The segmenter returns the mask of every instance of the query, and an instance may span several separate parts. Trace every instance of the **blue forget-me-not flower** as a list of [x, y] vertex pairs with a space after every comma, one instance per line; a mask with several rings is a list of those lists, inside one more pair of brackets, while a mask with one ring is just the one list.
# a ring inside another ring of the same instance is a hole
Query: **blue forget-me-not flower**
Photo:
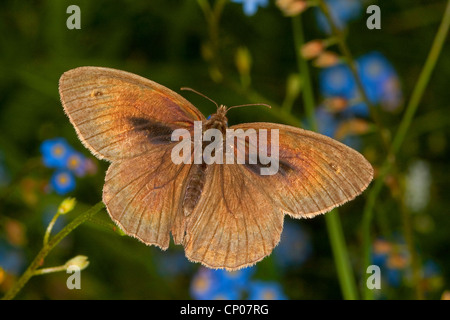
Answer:
[[259, 7], [266, 7], [268, 4], [268, 0], [232, 0], [232, 2], [239, 3], [243, 4], [243, 9], [244, 13], [248, 16], [252, 16], [258, 11]]

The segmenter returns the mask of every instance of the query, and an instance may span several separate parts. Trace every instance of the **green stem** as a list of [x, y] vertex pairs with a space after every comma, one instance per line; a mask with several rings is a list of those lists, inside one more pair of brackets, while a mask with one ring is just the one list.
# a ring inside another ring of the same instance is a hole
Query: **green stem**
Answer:
[[45, 233], [43, 241], [43, 247], [45, 247], [47, 245], [49, 238], [51, 234], [51, 232], [56, 221], [60, 215], [59, 209], [53, 217], [48, 226]]
[[[413, 118], [415, 114], [431, 77], [449, 30], [450, 24], [450, 0], [448, 0], [446, 8], [442, 20], [425, 63], [414, 89], [401, 122], [394, 138], [387, 157], [382, 166], [378, 176], [368, 194], [368, 200], [364, 209], [361, 229], [363, 237], [363, 274], [365, 274], [365, 269], [370, 264], [371, 244], [371, 223], [373, 219], [373, 209], [377, 198], [383, 186], [384, 179], [389, 172], [392, 166], [393, 160], [405, 139]], [[365, 298], [369, 299], [373, 298], [373, 292], [369, 289], [365, 287]]]
[[305, 110], [306, 115], [309, 120], [310, 124], [312, 130], [317, 132], [318, 130], [317, 124], [314, 111], [315, 107], [314, 95], [312, 86], [311, 82], [311, 78], [308, 65], [306, 60], [302, 57], [300, 53], [300, 49], [305, 42], [302, 23], [300, 14], [292, 18], [292, 24], [296, 57], [297, 57], [297, 62], [302, 84], [303, 87], [302, 94]]
[[413, 91], [403, 118], [392, 144], [392, 153], [397, 153], [405, 138], [413, 118], [419, 105], [425, 90], [428, 84], [442, 49], [444, 43], [447, 36], [450, 24], [450, 1], [448, 1], [446, 9], [441, 24], [436, 35], [432, 46], [424, 66]]
[[334, 209], [334, 210], [326, 214], [325, 217], [333, 253], [338, 276], [343, 296], [347, 300], [354, 300], [358, 299], [358, 294], [357, 287], [349, 257], [339, 215], [338, 209]]
[[220, 19], [225, 5], [227, 0], [217, 0], [212, 8], [207, 0], [197, 0], [198, 3], [204, 15], [208, 25], [210, 45], [210, 49], [212, 50], [212, 65], [214, 69], [217, 73], [215, 79], [216, 81], [220, 79], [220, 81], [224, 78], [222, 72], [223, 72], [222, 63], [220, 59], [220, 38], [219, 31]]
[[[349, 300], [353, 300], [358, 298], [356, 283], [353, 274], [339, 216], [337, 208], [325, 215], [326, 223], [335, 262], [342, 293], [345, 299]], [[300, 53], [300, 48], [305, 42], [301, 18], [300, 16], [294, 16], [292, 20], [295, 47], [298, 65], [303, 86], [302, 94], [306, 112], [312, 129], [317, 132], [317, 124], [315, 120], [314, 110], [315, 106], [314, 96], [310, 78], [309, 70], [307, 62], [303, 58]]]
[[38, 269], [34, 271], [33, 276], [39, 275], [43, 275], [45, 274], [59, 272], [64, 271], [68, 268], [67, 267], [66, 265], [62, 265], [60, 266], [45, 268]]
[[414, 239], [413, 229], [409, 210], [405, 206], [403, 199], [400, 199], [401, 202], [399, 206], [401, 211], [404, 230], [404, 237], [410, 254], [412, 274], [412, 282], [415, 288], [415, 292], [417, 300], [423, 300], [425, 296], [424, 294], [423, 287], [421, 284], [421, 272], [420, 261], [417, 253], [415, 248]]
[[52, 238], [48, 242], [39, 252], [30, 265], [24, 273], [13, 286], [8, 291], [2, 299], [3, 300], [10, 300], [14, 298], [23, 287], [29, 280], [32, 276], [36, 274], [36, 270], [41, 266], [45, 258], [50, 252], [58, 243], [75, 229], [81, 224], [89, 219], [104, 208], [104, 204], [100, 202], [95, 205], [77, 217], [62, 230]]

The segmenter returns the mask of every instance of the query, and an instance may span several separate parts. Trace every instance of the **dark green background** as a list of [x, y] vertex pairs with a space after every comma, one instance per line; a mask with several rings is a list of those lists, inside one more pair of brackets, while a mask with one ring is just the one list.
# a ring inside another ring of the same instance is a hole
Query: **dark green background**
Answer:
[[[270, 101], [281, 105], [284, 98], [286, 77], [297, 70], [290, 19], [283, 16], [271, 0], [268, 8], [260, 8], [255, 16], [246, 17], [240, 4], [227, 3], [222, 16], [219, 33], [221, 60], [227, 81], [218, 83], [211, 80], [208, 63], [202, 57], [201, 48], [208, 40], [210, 30], [196, 1], [155, 0], [149, 1], [1, 1], [0, 9], [0, 147], [13, 180], [40, 157], [39, 146], [46, 139], [63, 136], [78, 150], [89, 156], [89, 152], [80, 143], [60, 104], [58, 93], [58, 80], [63, 72], [78, 66], [105, 66], [133, 72], [162, 84], [178, 92], [181, 86], [191, 87], [205, 94], [221, 104], [230, 105], [261, 102], [231, 84], [240, 82], [233, 58], [237, 48], [245, 45], [252, 54], [252, 90]], [[65, 283], [67, 275], [63, 273], [33, 278], [18, 297], [22, 299], [107, 299], [174, 299], [189, 298], [189, 282], [198, 265], [193, 264], [191, 273], [169, 278], [157, 272], [155, 265], [164, 255], [159, 249], [149, 248], [135, 240], [115, 233], [109, 227], [87, 222], [71, 235], [46, 259], [46, 266], [58, 265], [77, 254], [87, 255], [92, 263], [82, 274], [82, 290], [67, 290]], [[439, 298], [442, 290], [450, 288], [449, 230], [450, 226], [449, 198], [449, 99], [450, 46], [447, 41], [398, 159], [399, 176], [403, 177], [409, 163], [415, 159], [425, 159], [431, 166], [432, 182], [430, 203], [422, 214], [434, 221], [434, 229], [427, 233], [415, 232], [415, 240], [421, 257], [433, 260], [441, 267], [444, 281], [439, 291], [432, 293], [428, 298]], [[428, 52], [443, 12], [445, 1], [386, 0], [374, 1], [382, 9], [382, 30], [367, 30], [364, 15], [349, 25], [348, 43], [355, 57], [374, 50], [382, 52], [391, 62], [398, 72], [406, 100], [410, 96]], [[269, 257], [257, 265], [257, 278], [281, 281], [288, 296], [293, 299], [341, 299], [341, 294], [323, 217], [300, 222], [311, 235], [314, 254], [303, 267], [288, 273], [279, 272]], [[21, 221], [26, 226], [27, 244], [24, 249], [29, 262], [40, 248], [45, 227], [42, 223], [42, 209], [49, 203], [58, 203], [62, 197], [40, 193], [33, 204], [24, 201], [19, 187], [13, 187], [0, 202], [0, 215]], [[355, 270], [359, 270], [361, 244], [359, 231], [364, 196], [340, 209], [342, 222]], [[375, 233], [387, 236], [404, 231], [398, 205], [393, 199], [389, 189], [385, 188], [376, 206]], [[101, 199], [101, 190], [107, 163], [99, 161], [97, 175], [77, 180], [77, 189], [72, 195], [80, 202], [76, 210], [68, 216], [69, 220]], [[243, 107], [229, 114], [229, 124], [252, 121], [284, 122], [275, 112]], [[81, 8], [81, 30], [67, 30], [66, 25], [66, 8], [73, 3]], [[314, 14], [309, 10], [303, 16], [307, 40], [324, 37], [316, 26]], [[216, 106], [191, 92], [181, 93], [207, 115], [214, 112]], [[394, 114], [382, 114], [385, 126], [394, 134], [402, 115], [402, 110]], [[37, 165], [25, 175], [40, 181], [49, 178], [51, 171]], [[413, 298], [413, 290], [406, 286], [392, 291], [388, 297]], [[297, 118], [305, 117], [301, 98], [294, 104], [293, 115]], [[365, 146], [376, 145], [376, 137], [364, 137]], [[317, 77], [319, 70], [312, 68], [315, 89], [318, 94]], [[378, 227], [387, 220], [389, 228], [382, 230]], [[373, 166], [379, 165], [382, 158], [379, 154]], [[108, 222], [108, 217], [103, 213], [103, 221]], [[173, 246], [168, 250], [183, 250]], [[386, 220], [378, 221], [378, 215]]]

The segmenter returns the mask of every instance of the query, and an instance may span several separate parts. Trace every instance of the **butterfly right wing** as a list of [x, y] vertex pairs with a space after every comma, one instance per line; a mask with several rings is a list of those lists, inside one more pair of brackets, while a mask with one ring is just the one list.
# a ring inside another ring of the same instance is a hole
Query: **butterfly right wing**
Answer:
[[[286, 213], [296, 218], [312, 217], [318, 214], [324, 213], [353, 199], [364, 191], [372, 180], [373, 176], [373, 169], [371, 165], [360, 153], [338, 141], [323, 135], [310, 131], [286, 125], [260, 122], [262, 123], [245, 123], [230, 127], [235, 130], [242, 129], [246, 131], [250, 129], [258, 130], [265, 129], [269, 132], [279, 132], [278, 152], [278, 158], [274, 157], [278, 165], [278, 171], [272, 175], [262, 175], [260, 170], [264, 167], [260, 164], [250, 165], [243, 165], [246, 178], [258, 185], [260, 189], [271, 195], [272, 200]], [[267, 151], [271, 151], [271, 140], [268, 136], [266, 140], [259, 137], [258, 142], [266, 144]]]
[[[216, 164], [209, 166], [206, 173], [207, 177], [201, 198], [188, 219], [184, 244], [187, 258], [213, 268], [223, 268], [234, 270], [252, 265], [271, 253], [273, 249], [279, 242], [285, 214], [298, 218], [309, 218], [328, 211], [354, 198], [366, 188], [372, 179], [373, 170], [370, 164], [361, 154], [337, 141], [316, 133], [285, 125], [268, 123], [247, 123], [234, 126], [229, 129], [243, 129], [242, 138], [245, 130], [253, 129], [261, 135], [261, 129], [266, 129], [272, 134], [279, 133], [278, 153], [273, 159], [278, 165], [277, 173], [270, 175], [263, 175], [261, 170], [268, 167], [261, 162], [240, 164]], [[259, 134], [258, 141], [266, 145], [268, 150], [272, 150], [272, 139], [263, 140]], [[241, 147], [233, 149], [247, 150], [244, 144], [245, 140], [241, 139]], [[246, 158], [249, 158], [249, 152], [245, 150]], [[234, 159], [239, 158], [235, 152]]]

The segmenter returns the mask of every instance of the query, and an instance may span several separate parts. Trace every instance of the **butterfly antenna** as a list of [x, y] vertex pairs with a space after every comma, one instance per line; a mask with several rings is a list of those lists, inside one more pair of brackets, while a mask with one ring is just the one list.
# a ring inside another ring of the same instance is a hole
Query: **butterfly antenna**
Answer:
[[191, 88], [187, 87], [182, 87], [181, 90], [187, 91], [191, 91], [209, 100], [215, 104], [217, 109], [218, 107], [219, 109], [219, 105], [213, 100], [207, 96]]
[[256, 103], [252, 104], [247, 104], [232, 106], [228, 108], [227, 109], [228, 112], [230, 109], [242, 107], [251, 106], [265, 106], [269, 108], [271, 108], [271, 106], [267, 104], [263, 103]]

